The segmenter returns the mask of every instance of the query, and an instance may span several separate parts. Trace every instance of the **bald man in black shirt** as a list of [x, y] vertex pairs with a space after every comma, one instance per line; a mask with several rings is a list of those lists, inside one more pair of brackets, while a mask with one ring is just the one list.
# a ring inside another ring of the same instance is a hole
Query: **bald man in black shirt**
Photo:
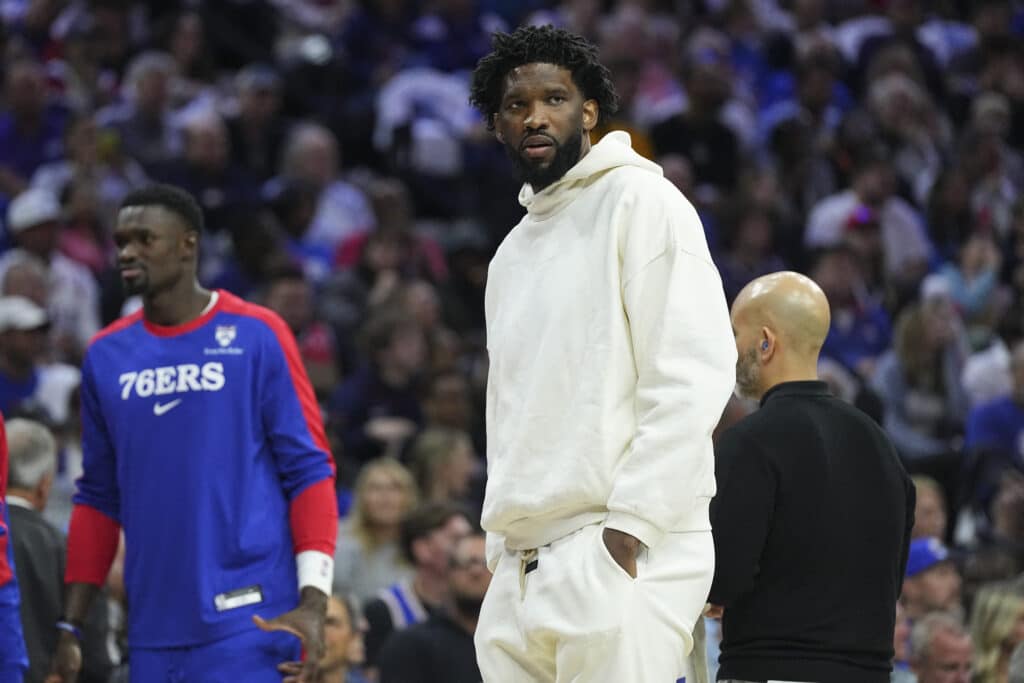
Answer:
[[829, 328], [829, 302], [815, 282], [795, 272], [766, 275], [748, 284], [733, 303], [732, 320], [738, 348], [737, 389], [743, 395], [760, 401], [760, 409], [723, 433], [716, 446], [717, 495], [710, 507], [717, 562], [708, 613], [723, 616], [719, 681], [812, 681], [818, 683], [888, 683], [891, 666], [895, 613], [913, 521], [914, 489], [888, 437], [869, 417], [834, 396], [816, 376], [817, 357]]

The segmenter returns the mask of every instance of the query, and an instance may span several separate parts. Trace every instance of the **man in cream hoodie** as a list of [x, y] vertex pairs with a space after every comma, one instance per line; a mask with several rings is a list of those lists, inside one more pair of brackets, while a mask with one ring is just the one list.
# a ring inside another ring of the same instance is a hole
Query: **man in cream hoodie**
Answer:
[[488, 534], [488, 566], [494, 573], [475, 636], [483, 681], [497, 683], [584, 681], [588, 683], [671, 683], [685, 675], [692, 631], [705, 603], [715, 566], [707, 505], [715, 490], [711, 434], [734, 386], [736, 353], [721, 283], [696, 212], [654, 164], [632, 151], [628, 135], [614, 131], [592, 147], [588, 135], [602, 116], [614, 113], [617, 100], [606, 69], [596, 61], [596, 48], [577, 36], [551, 27], [528, 27], [494, 37], [494, 52], [480, 62], [473, 76], [472, 98], [526, 180], [519, 197], [528, 213], [503, 241], [490, 266], [486, 302], [490, 370], [487, 399], [488, 479], [482, 522]]

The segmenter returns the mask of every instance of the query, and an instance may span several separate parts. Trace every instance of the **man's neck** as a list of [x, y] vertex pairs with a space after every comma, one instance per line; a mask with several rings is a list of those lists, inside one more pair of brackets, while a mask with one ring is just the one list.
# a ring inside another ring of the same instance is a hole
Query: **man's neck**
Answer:
[[774, 388], [782, 384], [794, 382], [798, 382], [819, 381], [817, 370], [816, 362], [812, 364], [802, 362], [788, 364], [781, 367], [773, 377], [765, 377], [767, 390], [762, 394], [761, 398]]
[[416, 573], [412, 582], [412, 586], [417, 596], [424, 605], [431, 608], [435, 608], [443, 603], [447, 595], [448, 579], [443, 576], [437, 576], [429, 570], [420, 568]]
[[469, 634], [471, 635], [475, 634], [478, 621], [478, 614], [472, 615], [467, 615], [461, 612], [457, 609], [452, 609], [449, 616], [456, 624]]
[[147, 321], [163, 326], [177, 326], [188, 322], [200, 316], [211, 300], [212, 293], [202, 288], [193, 280], [183, 292], [176, 289], [164, 291], [144, 299], [144, 314]]

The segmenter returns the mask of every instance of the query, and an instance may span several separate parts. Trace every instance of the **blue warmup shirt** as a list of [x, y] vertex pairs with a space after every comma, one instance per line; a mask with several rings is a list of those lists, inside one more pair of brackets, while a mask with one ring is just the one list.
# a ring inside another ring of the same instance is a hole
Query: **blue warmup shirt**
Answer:
[[81, 392], [84, 470], [74, 502], [94, 508], [122, 524], [126, 539], [125, 580], [129, 609], [129, 642], [133, 648], [165, 648], [203, 644], [252, 628], [252, 614], [271, 618], [297, 606], [298, 590], [288, 503], [310, 485], [333, 476], [333, 466], [317, 422], [320, 416], [314, 400], [302, 401], [295, 382], [307, 382], [292, 334], [276, 314], [219, 290], [216, 305], [197, 319], [173, 328], [157, 326], [143, 320], [141, 311], [106, 328], [90, 344], [83, 363]]

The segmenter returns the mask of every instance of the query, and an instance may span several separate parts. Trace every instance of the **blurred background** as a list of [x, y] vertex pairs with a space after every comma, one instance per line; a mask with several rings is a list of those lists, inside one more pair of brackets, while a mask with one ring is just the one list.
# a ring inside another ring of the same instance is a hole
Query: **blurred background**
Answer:
[[[468, 101], [469, 72], [490, 47], [490, 33], [526, 24], [555, 24], [597, 43], [622, 100], [621, 111], [592, 136], [625, 129], [639, 152], [656, 161], [697, 208], [730, 301], [751, 278], [783, 268], [806, 272], [823, 287], [832, 304], [832, 325], [819, 370], [838, 395], [865, 410], [886, 428], [918, 485], [917, 535], [924, 569], [908, 577], [895, 642], [898, 680], [931, 680], [927, 664], [944, 632], [960, 625], [970, 636], [973, 680], [1008, 682], [1010, 655], [1024, 637], [1024, 3], [1014, 0], [312, 0], [0, 0], [0, 412], [41, 422], [56, 438], [57, 457], [39, 513], [58, 531], [66, 528], [80, 457], [77, 411], [78, 365], [91, 335], [140, 303], [123, 298], [110, 233], [120, 198], [152, 180], [180, 185], [195, 195], [205, 213], [200, 280], [277, 310], [294, 332], [320, 402], [338, 465], [342, 525], [335, 584], [354, 645], [340, 636], [341, 681], [381, 675], [375, 657], [401, 620], [373, 602], [395, 585], [414, 585], [428, 613], [447, 600], [458, 519], [477, 524], [484, 482], [483, 395], [487, 372], [482, 301], [489, 258], [521, 214], [513, 168]], [[90, 680], [109, 681], [124, 675], [123, 604], [115, 571], [100, 639], [107, 658]], [[723, 427], [753, 409], [736, 399], [725, 411]], [[932, 611], [950, 615], [951, 625], [923, 618]]]

